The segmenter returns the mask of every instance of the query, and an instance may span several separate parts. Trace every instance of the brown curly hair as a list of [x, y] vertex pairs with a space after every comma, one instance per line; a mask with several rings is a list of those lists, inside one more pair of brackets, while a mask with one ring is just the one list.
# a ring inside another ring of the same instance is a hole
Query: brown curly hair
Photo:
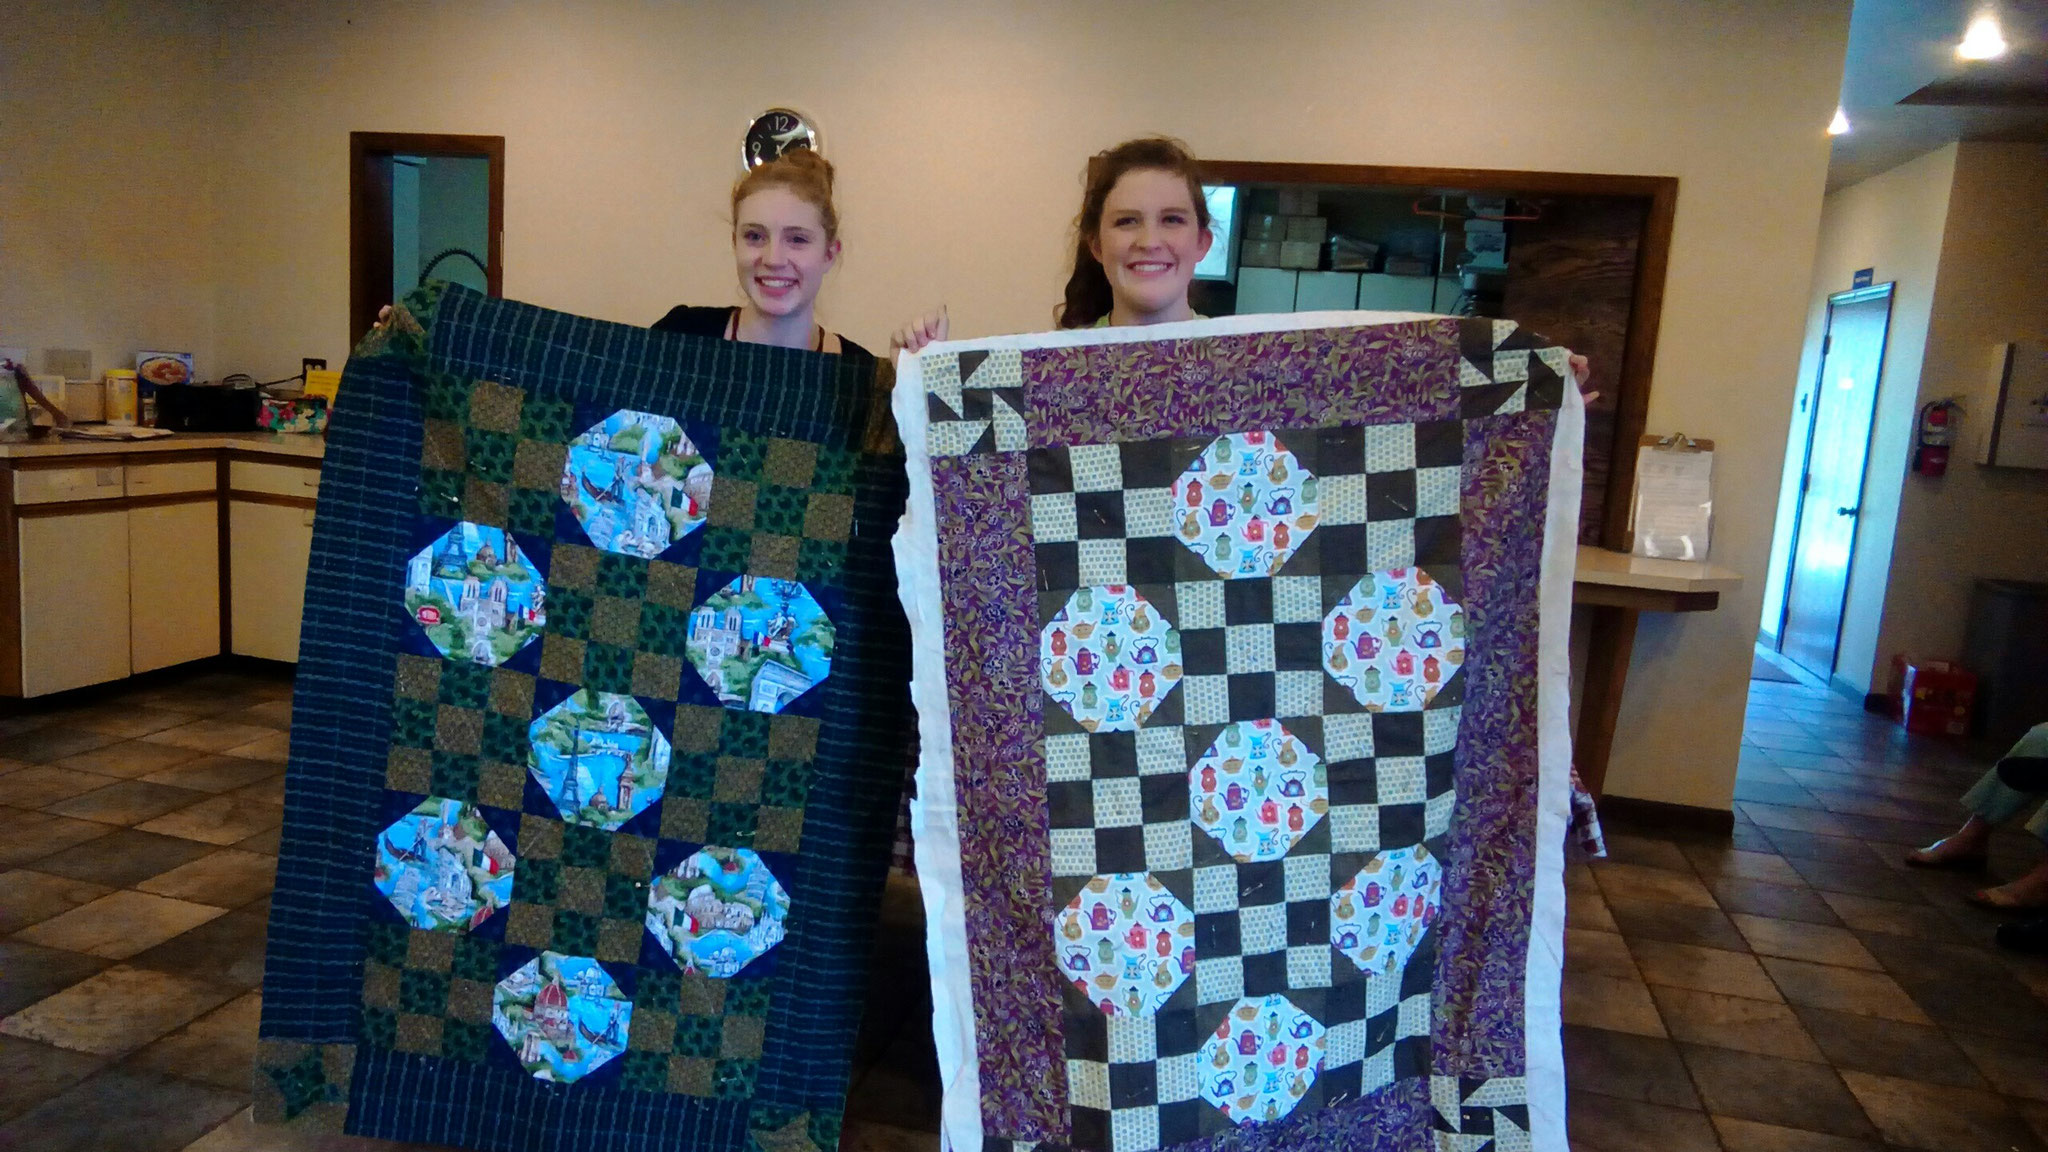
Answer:
[[1200, 228], [1208, 232], [1212, 222], [1203, 192], [1199, 164], [1183, 142], [1163, 136], [1133, 139], [1094, 155], [1088, 164], [1083, 202], [1075, 223], [1076, 240], [1074, 261], [1061, 306], [1054, 312], [1058, 328], [1088, 327], [1113, 310], [1113, 295], [1105, 269], [1090, 246], [1099, 231], [1107, 197], [1124, 174], [1138, 170], [1159, 170], [1185, 178]]

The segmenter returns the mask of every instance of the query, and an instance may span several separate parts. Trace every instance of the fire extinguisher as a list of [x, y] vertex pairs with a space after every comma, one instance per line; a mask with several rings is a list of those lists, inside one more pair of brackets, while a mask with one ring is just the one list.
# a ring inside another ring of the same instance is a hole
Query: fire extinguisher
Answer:
[[1952, 414], [1960, 411], [1961, 405], [1953, 400], [1945, 399], [1930, 402], [1921, 409], [1912, 469], [1922, 475], [1933, 478], [1944, 477], [1948, 465], [1954, 426]]

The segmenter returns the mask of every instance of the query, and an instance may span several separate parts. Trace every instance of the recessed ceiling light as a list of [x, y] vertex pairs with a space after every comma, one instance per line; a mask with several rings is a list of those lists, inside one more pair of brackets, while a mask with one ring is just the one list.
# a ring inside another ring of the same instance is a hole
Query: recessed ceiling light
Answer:
[[1831, 121], [1827, 127], [1827, 133], [1832, 136], [1838, 136], [1847, 133], [1852, 129], [1844, 110], [1838, 106]]
[[1983, 12], [1974, 17], [1968, 26], [1964, 37], [1955, 50], [1958, 57], [1968, 60], [1986, 60], [2002, 56], [2008, 48], [1995, 12]]

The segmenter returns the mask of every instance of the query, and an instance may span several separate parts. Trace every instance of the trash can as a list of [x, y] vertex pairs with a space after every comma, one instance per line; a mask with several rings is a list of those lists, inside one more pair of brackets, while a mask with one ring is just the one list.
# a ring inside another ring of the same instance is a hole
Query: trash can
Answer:
[[1976, 732], [1987, 745], [2002, 748], [2010, 745], [2031, 726], [2048, 720], [2048, 583], [1979, 578], [1973, 586], [1961, 662], [1978, 675]]

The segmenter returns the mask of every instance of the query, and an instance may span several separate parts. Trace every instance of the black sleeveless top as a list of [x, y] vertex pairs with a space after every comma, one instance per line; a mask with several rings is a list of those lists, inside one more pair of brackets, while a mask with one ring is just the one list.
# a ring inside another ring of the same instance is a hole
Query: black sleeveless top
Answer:
[[[652, 330], [718, 338], [723, 338], [737, 311], [737, 307], [676, 306], [651, 326]], [[867, 350], [841, 334], [842, 356], [873, 362], [876, 358]]]

